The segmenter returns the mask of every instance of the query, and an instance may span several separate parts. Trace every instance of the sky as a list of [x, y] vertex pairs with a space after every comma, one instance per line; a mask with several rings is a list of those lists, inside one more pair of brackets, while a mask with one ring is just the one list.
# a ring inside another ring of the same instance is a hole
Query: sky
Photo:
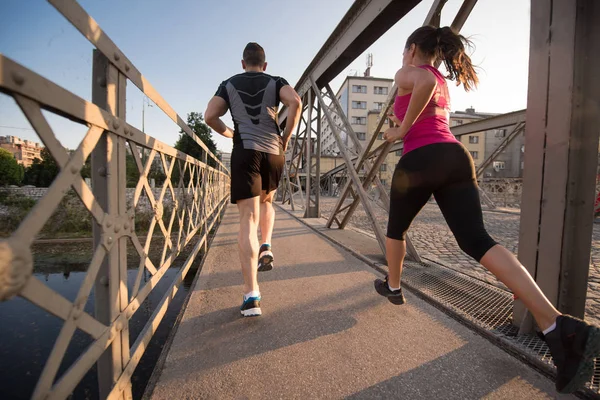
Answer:
[[[250, 2], [238, 0], [205, 1], [189, 0], [79, 0], [82, 6], [184, 120], [190, 111], [203, 112], [221, 81], [242, 71], [240, 62], [243, 49], [247, 42], [254, 41], [264, 46], [268, 64], [267, 73], [284, 77], [293, 86], [352, 4], [352, 0], [263, 0]], [[474, 107], [477, 111], [499, 113], [523, 109], [526, 105], [529, 45], [530, 2], [521, 0], [479, 0], [462, 30], [476, 45], [471, 59], [479, 68], [480, 85], [477, 91], [466, 93], [449, 82], [453, 111]], [[0, 5], [0, 53], [54, 82], [87, 101], [91, 101], [92, 45], [50, 4], [42, 0], [1, 0]], [[348, 74], [364, 73], [367, 53], [373, 53], [372, 76], [392, 78], [401, 65], [403, 48], [407, 37], [422, 24], [433, 0], [423, 0], [330, 83], [335, 92]], [[174, 144], [179, 135], [179, 128], [156, 106], [144, 106], [144, 96], [132, 82], [127, 83], [126, 121], [141, 130], [143, 107], [145, 132], [170, 145]], [[0, 136], [12, 135], [35, 141], [40, 141], [11, 97], [0, 93]], [[87, 128], [44, 111], [57, 137], [65, 147], [76, 148]], [[442, 25], [449, 25], [461, 4], [462, 0], [449, 0], [442, 11]], [[218, 149], [230, 152], [232, 141], [213, 133]], [[228, 114], [223, 120], [231, 126], [231, 120]]]

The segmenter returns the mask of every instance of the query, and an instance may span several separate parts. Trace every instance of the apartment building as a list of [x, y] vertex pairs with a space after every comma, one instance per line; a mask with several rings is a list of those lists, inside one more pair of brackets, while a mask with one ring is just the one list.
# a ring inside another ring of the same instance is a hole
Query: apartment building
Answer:
[[[524, 134], [522, 133], [501, 153], [500, 153], [492, 164], [486, 168], [482, 176], [484, 178], [515, 178], [523, 176]], [[477, 169], [495, 150], [510, 133], [512, 126], [499, 129], [495, 129], [461, 136], [460, 140], [471, 154]], [[480, 119], [488, 118], [499, 114], [478, 112], [473, 108], [469, 108], [464, 111], [460, 111], [452, 112], [450, 116], [450, 127], [465, 124]]]
[[219, 156], [221, 161], [225, 167], [229, 170], [231, 170], [231, 153], [226, 153], [219, 150], [217, 152], [217, 156]]
[[44, 147], [39, 143], [27, 140], [25, 140], [15, 136], [5, 136], [0, 138], [0, 147], [12, 153], [19, 164], [26, 168], [32, 165], [34, 159], [36, 158], [41, 159], [41, 152]]
[[[372, 131], [368, 128], [369, 112], [381, 110], [393, 85], [393, 79], [366, 76], [347, 76], [336, 94], [342, 108], [359, 140], [366, 143], [370, 138]], [[326, 155], [334, 155], [339, 153], [339, 148], [334, 136], [333, 132], [326, 119], [322, 118], [322, 123], [321, 146], [322, 153]], [[350, 149], [354, 149], [354, 143], [348, 137], [346, 132], [342, 132], [341, 137], [345, 148]]]

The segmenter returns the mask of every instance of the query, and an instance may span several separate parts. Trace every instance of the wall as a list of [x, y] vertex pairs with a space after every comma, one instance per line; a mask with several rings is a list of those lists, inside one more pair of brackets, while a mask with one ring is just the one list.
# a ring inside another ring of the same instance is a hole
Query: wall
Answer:
[[[48, 191], [48, 188], [23, 187], [21, 188], [0, 188], [1, 191], [8, 191], [11, 195], [31, 198], [37, 201], [41, 199]], [[145, 190], [143, 190], [136, 210], [139, 211], [151, 211], [150, 203], [146, 194]], [[169, 189], [166, 190], [163, 203], [165, 207], [172, 206], [173, 202], [171, 193]], [[135, 188], [127, 188], [126, 191], [127, 204], [131, 204], [135, 193]], [[158, 201], [162, 188], [154, 188], [152, 190], [155, 200]], [[182, 189], [175, 189], [176, 196], [180, 198], [182, 197]]]
[[[479, 182], [480, 186], [496, 204], [497, 206], [520, 207], [520, 202], [522, 190], [522, 179], [501, 178], [497, 179], [485, 179]], [[48, 188], [0, 188], [0, 190], [7, 191], [14, 195], [29, 197], [37, 201], [47, 193]], [[144, 191], [140, 198], [137, 210], [150, 211], [150, 204]], [[168, 206], [172, 205], [172, 197], [168, 189], [164, 198], [164, 205]], [[132, 200], [135, 192], [135, 188], [127, 188], [127, 200], [129, 204]], [[392, 169], [392, 164], [391, 159], [397, 157], [392, 152], [385, 161], [389, 164], [388, 169]], [[156, 187], [153, 191], [156, 200], [159, 198], [161, 189]], [[332, 161], [336, 159], [332, 158], [322, 157], [322, 161], [325, 160]], [[179, 197], [181, 189], [176, 189], [176, 193]], [[390, 181], [388, 181], [386, 185], [389, 190]]]
[[[504, 151], [499, 154], [495, 161], [503, 161], [505, 164], [505, 169], [497, 171], [493, 170], [493, 162], [484, 172], [484, 177], [499, 178], [521, 178], [523, 172], [521, 168], [522, 154], [521, 147], [524, 143], [524, 136], [522, 132], [513, 141], [510, 145], [506, 147]], [[497, 147], [501, 144], [514, 128], [513, 126], [501, 128], [505, 130], [505, 137], [496, 137], [496, 130], [491, 130], [486, 132], [485, 148], [486, 158], [494, 152]]]

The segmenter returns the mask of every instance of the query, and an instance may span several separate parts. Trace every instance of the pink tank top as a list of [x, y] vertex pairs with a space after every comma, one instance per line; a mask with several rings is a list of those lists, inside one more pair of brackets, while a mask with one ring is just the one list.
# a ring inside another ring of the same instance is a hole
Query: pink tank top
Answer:
[[[430, 144], [458, 142], [456, 138], [451, 132], [449, 126], [450, 100], [446, 80], [442, 74], [435, 68], [429, 65], [418, 66], [420, 68], [430, 70], [435, 76], [437, 80], [437, 84], [433, 95], [423, 111], [409, 130], [404, 139], [404, 146], [403, 155], [413, 150]], [[401, 121], [405, 118], [412, 92], [395, 98], [394, 111], [396, 117]]]

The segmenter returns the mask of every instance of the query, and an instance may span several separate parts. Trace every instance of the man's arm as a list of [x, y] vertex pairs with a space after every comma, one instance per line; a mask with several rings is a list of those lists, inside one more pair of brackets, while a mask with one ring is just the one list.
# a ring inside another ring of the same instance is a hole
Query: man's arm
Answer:
[[226, 101], [222, 98], [218, 96], [214, 96], [210, 101], [204, 114], [205, 122], [215, 131], [223, 136], [229, 138], [233, 138], [233, 130], [225, 125], [225, 123], [219, 118], [226, 113], [228, 109]]
[[286, 124], [283, 136], [283, 150], [286, 151], [291, 136], [299, 121], [302, 110], [302, 103], [300, 98], [294, 89], [290, 85], [286, 85], [281, 88], [279, 93], [281, 101], [287, 108], [288, 111]]

